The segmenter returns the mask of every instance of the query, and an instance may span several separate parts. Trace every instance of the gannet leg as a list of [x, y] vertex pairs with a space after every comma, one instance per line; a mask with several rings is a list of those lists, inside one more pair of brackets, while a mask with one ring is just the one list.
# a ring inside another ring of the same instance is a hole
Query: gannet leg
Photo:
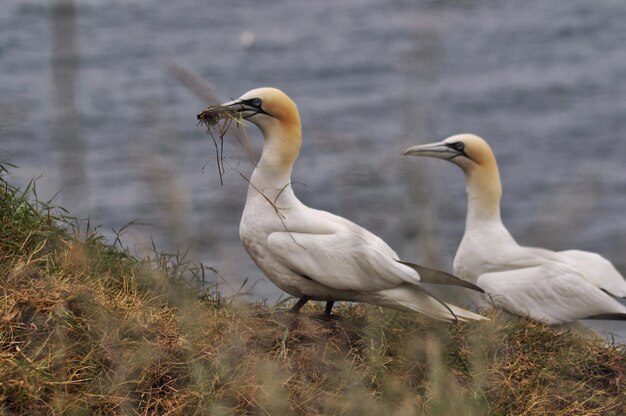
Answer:
[[327, 301], [324, 313], [324, 315], [329, 316], [333, 315], [332, 314], [332, 310], [334, 303], [334, 301]]
[[307, 296], [303, 296], [303, 297], [299, 299], [297, 303], [288, 311], [291, 313], [298, 313], [300, 310], [311, 298]]

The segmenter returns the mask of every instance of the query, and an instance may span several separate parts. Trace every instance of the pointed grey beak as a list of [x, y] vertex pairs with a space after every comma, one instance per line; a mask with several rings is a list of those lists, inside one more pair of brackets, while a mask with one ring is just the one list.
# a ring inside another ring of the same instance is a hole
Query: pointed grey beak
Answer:
[[[216, 118], [218, 121], [221, 113], [242, 113], [247, 110], [245, 103], [240, 100], [234, 100], [222, 104], [214, 105], [208, 107], [197, 115], [198, 120], [202, 121], [209, 113], [211, 117]], [[244, 113], [244, 118], [246, 118]]]
[[450, 146], [444, 142], [435, 142], [435, 143], [413, 146], [406, 149], [403, 154], [405, 155], [418, 156], [431, 157], [450, 160], [462, 154], [462, 153]]
[[242, 100], [238, 99], [230, 101], [220, 104], [220, 106], [225, 107], [232, 107], [240, 105], [238, 106], [243, 106], [243, 104]]
[[257, 114], [269, 114], [259, 107], [255, 107], [252, 103], [253, 100], [236, 99], [219, 105], [223, 107], [228, 107], [232, 108], [242, 114], [244, 119], [247, 119]]

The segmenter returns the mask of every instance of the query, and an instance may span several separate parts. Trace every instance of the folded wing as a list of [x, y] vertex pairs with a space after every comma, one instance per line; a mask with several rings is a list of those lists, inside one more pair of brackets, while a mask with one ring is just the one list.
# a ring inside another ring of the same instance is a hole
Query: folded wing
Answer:
[[370, 244], [360, 236], [349, 232], [338, 232], [330, 234], [315, 234], [286, 232], [273, 232], [268, 238], [268, 246], [275, 258], [293, 271], [332, 289], [362, 292], [371, 292], [389, 289], [404, 283], [419, 284], [419, 275], [409, 268], [402, 265]]
[[558, 324], [601, 314], [619, 314], [626, 313], [626, 307], [583, 278], [579, 271], [565, 264], [557, 262], [545, 262], [545, 263], [517, 269], [483, 274], [477, 279], [477, 284], [489, 294], [494, 304], [516, 315], [525, 316], [538, 320], [543, 320], [551, 324]]
[[598, 254], [579, 250], [569, 250], [556, 253], [563, 261], [575, 267], [582, 272], [587, 280], [614, 296], [626, 298], [626, 280], [617, 270], [611, 262]]

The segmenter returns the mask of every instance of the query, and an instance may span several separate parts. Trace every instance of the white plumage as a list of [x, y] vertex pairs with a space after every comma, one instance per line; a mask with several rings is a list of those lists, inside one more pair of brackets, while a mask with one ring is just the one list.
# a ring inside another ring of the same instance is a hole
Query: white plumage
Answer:
[[[329, 315], [333, 301], [340, 300], [364, 302], [404, 310], [418, 311], [438, 319], [486, 319], [481, 316], [452, 305], [445, 304], [428, 295], [418, 284], [423, 280], [415, 268], [398, 262], [398, 256], [385, 242], [365, 229], [345, 219], [326, 212], [307, 207], [298, 200], [291, 187], [291, 170], [301, 147], [301, 129], [298, 111], [292, 100], [279, 90], [271, 88], [261, 88], [250, 91], [238, 99], [222, 105], [240, 111], [244, 118], [257, 125], [263, 133], [264, 141], [262, 155], [251, 177], [245, 206], [240, 225], [240, 237], [246, 250], [257, 265], [271, 281], [284, 291], [301, 299], [292, 310], [296, 312], [309, 299], [328, 302], [326, 311]], [[426, 269], [423, 274], [450, 283], [455, 278], [443, 272]]]
[[[510, 313], [557, 324], [598, 315], [613, 314], [626, 314], [626, 307], [605, 292], [622, 297], [626, 296], [626, 282], [612, 264], [598, 254], [574, 250], [557, 252], [539, 248], [523, 247], [517, 243], [502, 223], [500, 215], [500, 200], [502, 191], [496, 159], [486, 141], [475, 135], [463, 134], [450, 137], [442, 142], [411, 147], [404, 152], [408, 155], [435, 157], [451, 161], [462, 168], [467, 179], [468, 207], [465, 232], [454, 261], [454, 273], [461, 278], [477, 284], [489, 294], [493, 302]], [[478, 300], [482, 307], [486, 304]]]

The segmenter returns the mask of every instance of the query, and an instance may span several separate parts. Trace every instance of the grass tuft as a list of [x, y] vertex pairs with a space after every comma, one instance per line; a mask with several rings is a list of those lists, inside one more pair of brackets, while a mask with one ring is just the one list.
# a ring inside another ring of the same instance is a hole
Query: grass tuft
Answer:
[[213, 291], [205, 276], [206, 266], [185, 263], [184, 253], [157, 253], [153, 259], [136, 259], [118, 244], [108, 244], [89, 224], [79, 223], [62, 211], [37, 200], [34, 182], [21, 192], [0, 177], [0, 411], [4, 414], [158, 414], [365, 415], [374, 414], [419, 415], [423, 414], [494, 415], [621, 415], [626, 414], [626, 354], [622, 346], [607, 345], [604, 341], [522, 319], [503, 319], [494, 312], [492, 321], [452, 325], [409, 314], [363, 305], [344, 304], [335, 310], [340, 317], [329, 321], [323, 318], [319, 304], [306, 307], [298, 317], [270, 306], [230, 302]]

